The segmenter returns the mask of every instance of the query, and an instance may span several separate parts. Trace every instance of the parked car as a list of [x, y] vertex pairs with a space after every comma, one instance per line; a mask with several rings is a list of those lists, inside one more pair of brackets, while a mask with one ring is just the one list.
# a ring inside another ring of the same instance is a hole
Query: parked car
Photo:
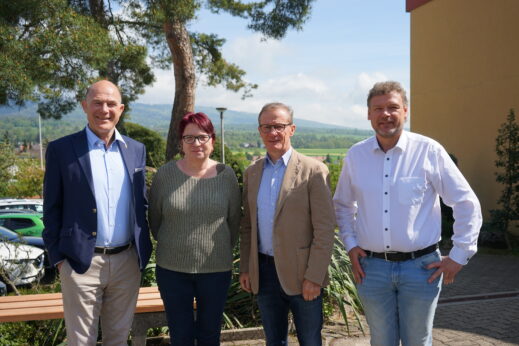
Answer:
[[31, 214], [38, 213], [30, 209], [0, 209], [0, 214]]
[[45, 251], [45, 268], [49, 269], [53, 269], [50, 264], [48, 255], [46, 251], [43, 239], [41, 237], [29, 236], [23, 236], [15, 232], [4, 227], [0, 226], [0, 242], [5, 241], [24, 244], [37, 247]]
[[9, 209], [22, 209], [35, 211], [41, 213], [43, 212], [43, 199], [0, 199], [0, 210]]
[[8, 278], [15, 286], [31, 284], [38, 281], [45, 274], [44, 263], [44, 251], [36, 247], [22, 244], [17, 244], [9, 242], [0, 242], [0, 274], [4, 280]]
[[20, 234], [24, 236], [34, 236], [41, 237], [44, 226], [41, 213], [32, 212], [34, 213], [0, 213], [0, 226], [7, 228]]

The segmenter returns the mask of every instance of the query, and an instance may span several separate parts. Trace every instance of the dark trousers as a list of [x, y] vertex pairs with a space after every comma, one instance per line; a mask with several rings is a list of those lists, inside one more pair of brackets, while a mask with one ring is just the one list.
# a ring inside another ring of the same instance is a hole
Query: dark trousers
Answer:
[[[220, 344], [220, 333], [223, 313], [231, 277], [231, 271], [223, 272], [194, 274], [172, 271], [156, 266], [156, 276], [159, 289], [165, 308], [171, 340], [171, 345], [186, 346], [194, 345], [197, 339], [197, 346], [212, 346]], [[193, 308], [193, 298], [196, 298], [197, 303], [196, 320]]]
[[321, 331], [323, 322], [322, 311], [322, 295], [311, 301], [305, 301], [301, 295], [290, 296], [283, 291], [278, 278], [273, 257], [260, 256], [259, 263], [259, 290], [257, 298], [267, 342], [267, 346], [287, 345], [288, 327], [288, 311], [292, 311], [297, 334], [298, 341], [301, 346], [318, 346], [322, 345], [321, 336]]

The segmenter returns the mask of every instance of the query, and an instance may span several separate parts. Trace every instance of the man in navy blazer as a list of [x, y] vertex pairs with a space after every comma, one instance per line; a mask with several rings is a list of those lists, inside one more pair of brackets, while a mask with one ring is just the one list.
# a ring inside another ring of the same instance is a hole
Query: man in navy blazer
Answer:
[[141, 275], [150, 257], [152, 249], [146, 216], [147, 206], [145, 178], [145, 149], [143, 144], [119, 134], [115, 127], [124, 109], [119, 89], [109, 81], [103, 80], [90, 86], [82, 103], [83, 109], [87, 116], [88, 124], [84, 130], [61, 138], [48, 144], [46, 155], [46, 167], [44, 183], [44, 225], [43, 237], [51, 262], [59, 269], [62, 288], [68, 345], [94, 345], [97, 339], [97, 325], [100, 317], [104, 345], [125, 345], [135, 309]]

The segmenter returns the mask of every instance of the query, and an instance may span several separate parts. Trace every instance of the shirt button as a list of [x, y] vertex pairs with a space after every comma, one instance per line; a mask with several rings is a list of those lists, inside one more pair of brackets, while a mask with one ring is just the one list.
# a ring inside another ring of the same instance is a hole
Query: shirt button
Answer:
[[388, 228], [385, 228], [385, 231], [388, 231]]
[[389, 211], [387, 210], [383, 211], [386, 213]]
[[386, 246], [387, 249], [391, 248], [389, 247], [391, 246]]
[[389, 194], [387, 193], [389, 192], [384, 192], [385, 195]]
[[387, 173], [385, 176], [386, 177], [388, 177]]
[[385, 159], [389, 161], [390, 159], [391, 158], [387, 158]]

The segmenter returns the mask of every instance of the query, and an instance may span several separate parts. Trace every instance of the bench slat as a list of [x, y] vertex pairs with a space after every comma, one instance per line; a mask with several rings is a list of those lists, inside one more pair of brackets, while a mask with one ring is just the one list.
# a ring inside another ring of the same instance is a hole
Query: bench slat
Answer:
[[2, 310], [0, 312], [0, 322], [17, 322], [22, 321], [37, 320], [56, 319], [63, 318], [63, 310], [62, 306], [56, 306], [52, 307], [48, 307], [28, 308], [24, 309]]
[[164, 306], [162, 300], [163, 299], [157, 298], [159, 299], [155, 299], [143, 301], [138, 301], [137, 304], [136, 309], [136, 313], [151, 312], [157, 312], [164, 311]]
[[12, 309], [22, 309], [44, 307], [54, 306], [59, 307], [57, 306], [62, 306], [62, 298], [58, 299], [51, 299], [53, 300], [48, 299], [40, 301], [32, 301], [8, 302], [4, 302], [0, 303], [0, 311]]
[[61, 299], [63, 294], [59, 293], [46, 293], [44, 294], [31, 294], [15, 296], [1, 296], [0, 299], [0, 304], [4, 303], [5, 302], [16, 302], [33, 301], [50, 300]]
[[[62, 293], [50, 293], [48, 294], [41, 294], [14, 296], [0, 297], [0, 322], [13, 322], [35, 320], [56, 319], [63, 318]], [[164, 311], [164, 307], [157, 287], [144, 287], [139, 289], [139, 295], [135, 312], [139, 313]]]

